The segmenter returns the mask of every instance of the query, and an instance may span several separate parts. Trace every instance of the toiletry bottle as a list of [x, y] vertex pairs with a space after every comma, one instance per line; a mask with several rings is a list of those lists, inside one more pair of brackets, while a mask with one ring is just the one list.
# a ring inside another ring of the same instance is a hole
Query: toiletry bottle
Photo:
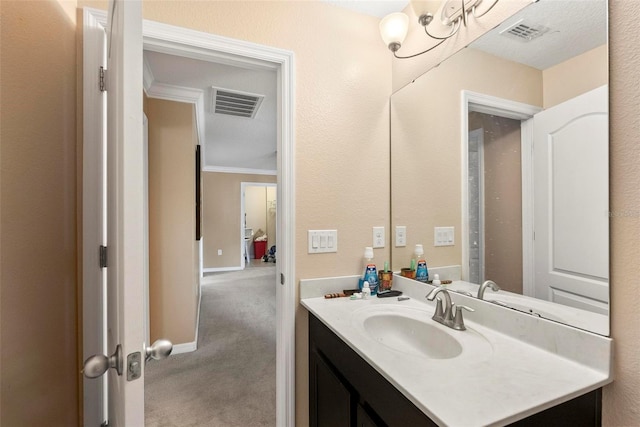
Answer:
[[374, 258], [373, 249], [372, 247], [366, 247], [364, 256], [365, 260], [365, 265], [363, 277], [364, 281], [368, 282], [371, 291], [371, 295], [376, 295], [378, 286], [378, 278], [377, 269], [373, 259]]
[[427, 282], [428, 278], [428, 273], [427, 264], [424, 255], [423, 244], [416, 244], [414, 253], [416, 260], [416, 280], [423, 282]]
[[368, 299], [371, 294], [371, 291], [370, 286], [368, 281], [364, 281], [363, 283], [362, 294], [362, 299]]
[[440, 279], [439, 278], [439, 274], [435, 274], [432, 283], [435, 286], [440, 286], [442, 283]]
[[389, 270], [389, 262], [385, 260], [383, 271], [379, 271], [378, 274], [379, 279], [378, 292], [384, 291], [386, 290], [390, 290], [392, 286], [393, 273]]

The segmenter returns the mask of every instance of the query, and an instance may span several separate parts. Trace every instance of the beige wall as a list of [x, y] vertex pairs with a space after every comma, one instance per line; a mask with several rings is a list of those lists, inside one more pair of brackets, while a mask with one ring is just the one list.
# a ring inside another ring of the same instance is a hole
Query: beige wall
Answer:
[[543, 106], [546, 109], [573, 98], [608, 83], [608, 52], [606, 44], [582, 54], [543, 71]]
[[[244, 226], [241, 221], [241, 182], [253, 182], [276, 183], [276, 176], [204, 172], [203, 177], [203, 228], [204, 268], [216, 268], [241, 267], [241, 230]], [[262, 196], [260, 200], [263, 218], [261, 222], [263, 231], [267, 232], [264, 206], [266, 194], [264, 188], [254, 187], [259, 189]], [[222, 249], [222, 255], [218, 255], [218, 249]], [[254, 227], [254, 233], [258, 230]]]
[[79, 379], [77, 301], [77, 232], [76, 159], [76, 40], [75, 1], [4, 1], [0, 2], [1, 93], [0, 220], [1, 237], [0, 276], [1, 285], [0, 326], [0, 394], [0, 424], [7, 427], [43, 425], [72, 426], [78, 423]]
[[435, 226], [455, 226], [455, 242], [461, 242], [461, 145], [460, 120], [460, 90], [469, 90], [538, 106], [542, 104], [542, 73], [536, 69], [507, 61], [474, 49], [465, 49], [393, 95], [391, 99], [391, 114], [392, 222], [391, 226], [402, 225], [407, 226], [407, 246], [403, 248], [393, 248], [393, 270], [407, 266], [416, 243], [423, 243], [427, 262], [431, 266], [461, 265], [461, 244], [453, 246], [433, 247]]
[[499, 284], [502, 289], [521, 294], [523, 289], [522, 282], [523, 277], [522, 262], [522, 226], [521, 143], [520, 121], [506, 118], [473, 112], [469, 114], [469, 130], [482, 128], [484, 135], [483, 155], [484, 163], [484, 258], [485, 271], [484, 278], [492, 280]]
[[176, 344], [194, 342], [197, 314], [197, 297], [199, 290], [199, 274], [196, 268], [198, 256], [195, 244], [195, 153], [193, 117], [194, 112], [192, 104], [148, 98], [146, 105], [149, 127], [148, 159], [149, 181], [149, 300], [151, 341], [164, 337]]
[[614, 215], [611, 220], [611, 334], [614, 340], [614, 369], [615, 381], [603, 390], [603, 426], [631, 426], [640, 424], [640, 359], [638, 355], [640, 344], [640, 297], [638, 279], [640, 275], [640, 204], [640, 170], [638, 137], [640, 130], [639, 102], [640, 98], [640, 87], [637, 83], [640, 69], [640, 58], [637, 54], [637, 36], [628, 31], [640, 18], [640, 3], [620, 0], [611, 0], [609, 26], [610, 40], [610, 207]]

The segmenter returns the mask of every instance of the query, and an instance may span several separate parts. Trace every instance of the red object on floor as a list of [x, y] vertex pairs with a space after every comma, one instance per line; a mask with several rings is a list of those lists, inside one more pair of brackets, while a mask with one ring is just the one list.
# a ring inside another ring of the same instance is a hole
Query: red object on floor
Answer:
[[254, 241], [254, 258], [256, 259], [260, 259], [265, 255], [266, 251], [266, 249], [267, 241]]

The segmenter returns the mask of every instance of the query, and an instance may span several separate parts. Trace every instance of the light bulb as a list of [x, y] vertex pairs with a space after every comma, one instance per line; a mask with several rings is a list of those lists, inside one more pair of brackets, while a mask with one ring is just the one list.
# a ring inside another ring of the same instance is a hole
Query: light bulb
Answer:
[[379, 26], [382, 39], [389, 48], [394, 52], [398, 50], [406, 37], [408, 30], [409, 19], [407, 15], [401, 12], [397, 12], [389, 15], [382, 19]]
[[433, 18], [440, 7], [441, 0], [411, 0], [410, 4], [415, 14], [418, 18], [419, 23], [424, 26], [429, 24]]

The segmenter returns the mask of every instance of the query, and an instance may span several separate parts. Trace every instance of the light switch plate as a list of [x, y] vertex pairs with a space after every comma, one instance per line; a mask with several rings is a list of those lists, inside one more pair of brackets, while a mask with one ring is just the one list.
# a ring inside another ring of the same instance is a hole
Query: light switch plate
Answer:
[[308, 230], [308, 254], [337, 252], [338, 245], [337, 230]]
[[373, 227], [373, 243], [372, 247], [375, 248], [383, 248], [385, 245], [385, 228], [383, 227]]
[[406, 245], [406, 226], [396, 226], [395, 229], [395, 247], [405, 247]]
[[434, 227], [434, 246], [455, 246], [454, 227]]

